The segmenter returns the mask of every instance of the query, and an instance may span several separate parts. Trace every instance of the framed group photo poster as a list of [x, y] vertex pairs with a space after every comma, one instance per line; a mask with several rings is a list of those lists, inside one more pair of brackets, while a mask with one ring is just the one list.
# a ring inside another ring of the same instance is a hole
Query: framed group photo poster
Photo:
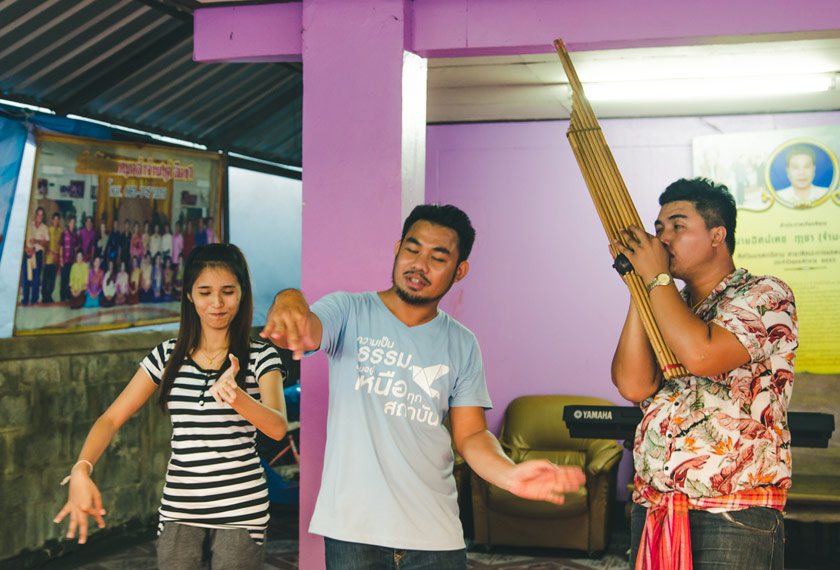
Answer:
[[122, 328], [177, 321], [179, 317], [184, 258], [196, 245], [219, 242], [222, 217], [221, 191], [223, 172], [220, 157], [216, 153], [141, 144], [114, 142], [52, 134], [36, 135], [37, 147], [14, 324], [14, 335], [63, 333]]
[[694, 173], [726, 185], [735, 197], [738, 208], [734, 258], [737, 265], [744, 267], [754, 274], [777, 275], [790, 285], [794, 293], [799, 321], [799, 345], [795, 370], [823, 374], [840, 374], [840, 328], [836, 325], [840, 317], [840, 233], [840, 126], [819, 127], [714, 135], [695, 138], [693, 142]]

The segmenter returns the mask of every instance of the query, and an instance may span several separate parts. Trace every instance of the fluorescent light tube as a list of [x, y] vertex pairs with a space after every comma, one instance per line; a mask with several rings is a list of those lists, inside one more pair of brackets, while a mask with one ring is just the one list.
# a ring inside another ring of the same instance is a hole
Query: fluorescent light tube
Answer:
[[680, 79], [584, 83], [584, 90], [588, 99], [592, 101], [655, 101], [727, 99], [735, 99], [778, 96], [778, 95], [811, 93], [829, 91], [835, 87], [835, 78], [829, 74], [799, 74], [797, 75], [748, 77]]

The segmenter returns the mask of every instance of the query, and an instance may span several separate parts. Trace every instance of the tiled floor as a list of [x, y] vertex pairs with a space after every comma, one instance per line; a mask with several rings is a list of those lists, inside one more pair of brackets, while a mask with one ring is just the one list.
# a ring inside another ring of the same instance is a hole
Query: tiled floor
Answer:
[[525, 554], [529, 549], [520, 549], [518, 554], [512, 551], [504, 552], [494, 552], [486, 554], [472, 551], [468, 553], [468, 569], [473, 570], [624, 570], [628, 569], [629, 565], [625, 557], [609, 553], [598, 559], [580, 558], [581, 554], [570, 553], [566, 555], [573, 558], [563, 557], [563, 553], [552, 553], [548, 552]]
[[[468, 552], [468, 566], [470, 570], [623, 570], [629, 568], [625, 553], [629, 545], [629, 534], [623, 516], [613, 516], [614, 523], [609, 550], [599, 559], [588, 559], [581, 552], [546, 549], [493, 547], [490, 551], [480, 546], [472, 547]], [[95, 550], [81, 549], [75, 554], [50, 562], [35, 570], [156, 570], [156, 559], [153, 539], [120, 548], [101, 543]], [[792, 525], [788, 528], [787, 569], [837, 569], [837, 545], [840, 532], [837, 525]], [[276, 505], [272, 506], [272, 516], [268, 531], [265, 570], [285, 570], [298, 568], [298, 517], [297, 506]]]
[[[149, 540], [125, 548], [115, 552], [111, 551], [97, 557], [89, 551], [82, 551], [59, 560], [55, 560], [42, 567], [46, 570], [157, 570], [154, 540]], [[265, 570], [286, 570], [298, 568], [298, 506], [272, 505], [270, 522], [267, 535]]]
[[[468, 566], [470, 570], [623, 570], [629, 567], [621, 553], [630, 537], [619, 528], [614, 534], [610, 551], [601, 558], [592, 560], [581, 557], [583, 553], [566, 551], [505, 548], [497, 547], [488, 551], [481, 547], [474, 547], [468, 553]], [[298, 529], [297, 508], [280, 505], [273, 505], [266, 546], [266, 557], [265, 570], [285, 570], [298, 568]], [[90, 552], [86, 552], [86, 559], [74, 561], [71, 557], [49, 564], [49, 570], [156, 570], [154, 541], [146, 541], [94, 559]]]
[[629, 530], [625, 526], [623, 517], [613, 516], [613, 525], [608, 551], [598, 558], [588, 558], [584, 552], [567, 550], [525, 547], [494, 547], [489, 550], [482, 546], [474, 546], [468, 550], [468, 570], [627, 570], [629, 566], [626, 555], [629, 545]]

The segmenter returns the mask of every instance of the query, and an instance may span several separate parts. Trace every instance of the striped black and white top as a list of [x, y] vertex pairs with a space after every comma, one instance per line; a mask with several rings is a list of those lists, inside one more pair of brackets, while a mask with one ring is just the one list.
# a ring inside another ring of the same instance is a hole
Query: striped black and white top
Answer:
[[[211, 528], [246, 528], [256, 543], [263, 544], [268, 519], [268, 493], [263, 471], [256, 450], [256, 428], [228, 405], [220, 407], [208, 392], [220, 371], [203, 369], [187, 356], [169, 394], [168, 407], [173, 428], [170, 459], [168, 464], [162, 501], [159, 511], [159, 530], [168, 521]], [[245, 391], [256, 400], [260, 399], [258, 379], [271, 370], [280, 370], [285, 377], [285, 368], [276, 349], [265, 342], [251, 340]], [[154, 382], [160, 384], [166, 363], [175, 346], [175, 340], [171, 339], [156, 346], [141, 364]]]

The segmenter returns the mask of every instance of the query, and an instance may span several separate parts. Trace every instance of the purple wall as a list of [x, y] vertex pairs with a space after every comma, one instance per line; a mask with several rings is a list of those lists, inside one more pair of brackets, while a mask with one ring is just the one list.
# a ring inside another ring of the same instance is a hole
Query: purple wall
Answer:
[[[629, 292], [613, 269], [605, 235], [566, 138], [567, 121], [448, 125], [429, 126], [427, 134], [427, 201], [459, 205], [469, 214], [477, 231], [469, 275], [452, 289], [440, 306], [474, 331], [480, 342], [494, 408], [487, 415], [491, 430], [497, 433], [506, 405], [517, 396], [533, 394], [562, 394], [596, 396], [627, 406], [610, 381], [609, 364], [629, 303]], [[692, 177], [691, 140], [697, 135], [840, 124], [840, 113], [805, 113], [796, 115], [604, 120], [601, 126], [646, 228], [650, 229], [658, 211], [657, 197], [667, 184], [680, 177]], [[629, 481], [631, 465], [625, 456], [619, 480]]]
[[[612, 268], [605, 235], [565, 136], [568, 121], [548, 122], [429, 126], [427, 137], [427, 200], [461, 206], [470, 215], [478, 232], [469, 275], [444, 301], [443, 307], [475, 332], [481, 344], [495, 409], [487, 414], [491, 428], [496, 432], [507, 402], [522, 394], [563, 393], [603, 397], [622, 404], [609, 379], [609, 362], [630, 299], [625, 286]], [[689, 131], [706, 134], [712, 131], [696, 119], [603, 121], [603, 129], [643, 220], [652, 220], [657, 213], [656, 195], [671, 180], [691, 174]]]

